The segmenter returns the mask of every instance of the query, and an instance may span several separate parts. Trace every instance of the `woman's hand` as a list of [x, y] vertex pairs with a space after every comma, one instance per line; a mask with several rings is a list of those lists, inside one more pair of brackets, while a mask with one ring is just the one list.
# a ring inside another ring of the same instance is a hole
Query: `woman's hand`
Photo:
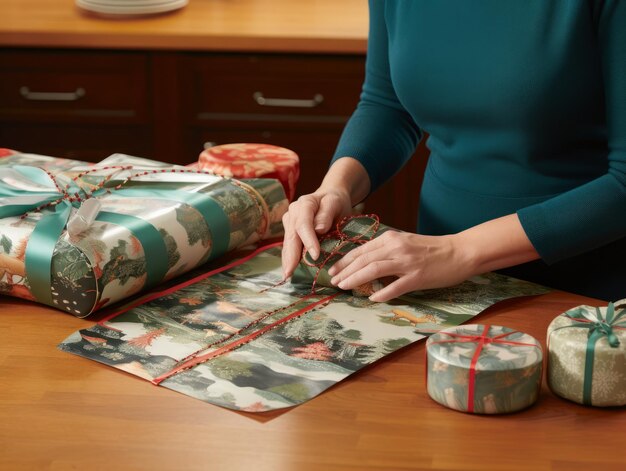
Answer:
[[454, 235], [442, 236], [427, 236], [404, 232], [389, 231], [353, 250], [332, 266], [328, 273], [333, 277], [331, 282], [340, 288], [349, 290], [373, 280], [385, 277], [396, 277], [397, 279], [387, 286], [370, 296], [371, 301], [384, 302], [411, 291], [452, 286], [465, 280], [473, 275], [471, 263], [460, 244], [460, 238]]
[[370, 297], [372, 301], [383, 302], [410, 291], [453, 286], [475, 275], [539, 259], [539, 255], [526, 235], [516, 214], [510, 214], [478, 225], [454, 235], [434, 236], [427, 236], [410, 233], [390, 231], [350, 252], [334, 265], [329, 271], [331, 282], [343, 289], [351, 289], [372, 280], [395, 275], [396, 280]]
[[336, 189], [327, 189], [321, 187], [315, 192], [301, 197], [296, 201], [290, 204], [288, 211], [283, 217], [283, 222], [285, 233], [282, 254], [282, 263], [283, 275], [285, 279], [292, 275], [301, 258], [303, 245], [309, 253], [313, 259], [318, 259], [320, 252], [320, 247], [317, 235], [326, 233], [331, 227], [334, 221], [348, 215], [351, 209], [351, 199], [349, 194], [346, 190]]
[[334, 221], [348, 215], [351, 210], [352, 204], [360, 201], [368, 194], [370, 186], [369, 176], [361, 163], [356, 159], [349, 157], [343, 157], [333, 163], [319, 188], [314, 193], [302, 196], [290, 205], [288, 211], [283, 217], [283, 222], [285, 233], [282, 255], [282, 266], [284, 279], [289, 278], [293, 273], [301, 258], [303, 244], [313, 259], [317, 259], [320, 253], [318, 234], [324, 234], [330, 229]]

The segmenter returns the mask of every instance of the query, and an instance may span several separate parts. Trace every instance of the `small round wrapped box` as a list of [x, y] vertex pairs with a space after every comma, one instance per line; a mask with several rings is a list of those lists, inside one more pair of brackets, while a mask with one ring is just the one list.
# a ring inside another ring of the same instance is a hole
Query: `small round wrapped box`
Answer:
[[299, 158], [296, 153], [288, 149], [272, 145], [251, 143], [237, 143], [216, 146], [206, 149], [200, 154], [198, 164], [201, 169], [214, 172], [219, 175], [237, 178], [274, 178], [279, 180], [285, 189], [289, 202], [295, 198], [296, 187], [300, 173]]
[[550, 389], [557, 395], [581, 404], [604, 407], [626, 405], [626, 309], [619, 309], [625, 301], [617, 301], [618, 308], [612, 303], [605, 307], [578, 306], [556, 317], [548, 327], [547, 341], [548, 347], [548, 367], [547, 376]]
[[430, 337], [426, 343], [427, 361], [427, 390], [431, 398], [442, 405], [459, 411], [486, 414], [510, 413], [529, 407], [537, 400], [541, 386], [543, 354], [540, 343], [530, 335], [505, 327], [474, 324], [470, 324], [442, 330]]

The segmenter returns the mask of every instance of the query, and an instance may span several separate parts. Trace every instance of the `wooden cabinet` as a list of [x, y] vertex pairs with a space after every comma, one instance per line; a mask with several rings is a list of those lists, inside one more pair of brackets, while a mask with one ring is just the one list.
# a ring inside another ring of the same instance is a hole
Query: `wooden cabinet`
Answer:
[[147, 55], [139, 53], [20, 50], [0, 51], [0, 142], [5, 146], [64, 157], [98, 161], [115, 150], [138, 154], [152, 153], [151, 91]]
[[194, 155], [205, 145], [239, 142], [251, 142], [270, 143], [292, 149], [300, 156], [302, 175], [298, 191], [302, 194], [314, 191], [324, 175], [342, 129], [357, 104], [363, 77], [363, 57], [330, 57], [278, 55], [193, 55], [185, 57], [181, 74], [182, 108], [186, 145], [190, 155]]
[[[232, 54], [150, 51], [99, 51], [15, 49], [0, 52], [0, 146], [96, 162], [116, 151], [181, 164], [193, 162], [205, 146], [236, 142], [270, 143], [292, 149], [300, 155], [302, 174], [298, 194], [313, 192], [324, 175], [342, 130], [358, 101], [364, 74], [364, 57], [360, 55]], [[379, 213], [385, 223], [407, 230], [415, 229], [417, 197], [426, 156], [422, 149], [419, 156], [366, 202], [366, 211]]]

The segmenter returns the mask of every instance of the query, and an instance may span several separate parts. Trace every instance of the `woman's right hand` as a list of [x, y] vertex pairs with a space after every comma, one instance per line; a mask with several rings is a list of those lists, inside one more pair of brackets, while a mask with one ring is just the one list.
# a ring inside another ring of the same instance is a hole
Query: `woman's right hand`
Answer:
[[302, 256], [303, 245], [314, 260], [320, 256], [320, 246], [318, 240], [318, 235], [328, 232], [335, 221], [351, 213], [351, 197], [349, 191], [335, 187], [326, 189], [323, 185], [313, 193], [302, 196], [290, 204], [288, 211], [282, 218], [285, 232], [282, 254], [282, 267], [284, 280], [292, 275]]

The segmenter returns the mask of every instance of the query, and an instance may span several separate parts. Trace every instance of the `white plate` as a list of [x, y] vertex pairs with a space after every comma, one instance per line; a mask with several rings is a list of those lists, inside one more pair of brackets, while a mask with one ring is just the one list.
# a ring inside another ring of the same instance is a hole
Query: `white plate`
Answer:
[[[93, 0], [76, 0], [76, 4], [81, 8], [98, 13], [109, 14], [113, 15], [117, 14], [124, 15], [141, 15], [166, 12], [184, 7], [188, 4], [188, 0], [177, 0], [165, 1], [161, 0], [157, 3], [149, 4], [132, 4], [120, 5], [108, 3], [96, 2]], [[132, 0], [135, 2], [138, 0]]]
[[80, 3], [94, 5], [109, 7], [150, 7], [163, 4], [169, 4], [180, 1], [178, 0], [78, 0], [77, 3]]

